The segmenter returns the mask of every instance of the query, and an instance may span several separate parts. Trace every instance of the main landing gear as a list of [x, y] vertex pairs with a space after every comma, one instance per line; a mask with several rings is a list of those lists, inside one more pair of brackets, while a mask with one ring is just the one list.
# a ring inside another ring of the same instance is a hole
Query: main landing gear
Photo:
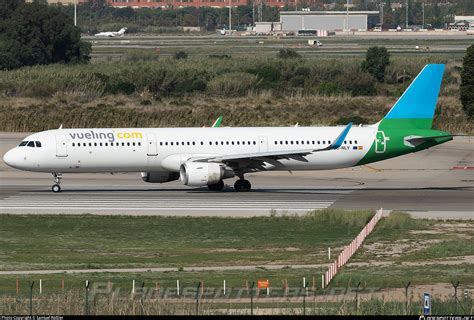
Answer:
[[[234, 190], [237, 192], [247, 192], [251, 190], [251, 183], [247, 180], [241, 178], [235, 182], [234, 185]], [[224, 187], [224, 183], [222, 179], [220, 181], [214, 184], [210, 184], [208, 185], [208, 189], [212, 191], [222, 191]]]
[[242, 178], [241, 178], [234, 183], [234, 190], [237, 192], [247, 192], [251, 190], [251, 184], [249, 181]]
[[61, 184], [62, 174], [60, 173], [52, 173], [52, 176], [53, 174], [55, 184], [51, 187], [51, 190], [55, 193], [57, 193], [61, 191], [60, 182]]

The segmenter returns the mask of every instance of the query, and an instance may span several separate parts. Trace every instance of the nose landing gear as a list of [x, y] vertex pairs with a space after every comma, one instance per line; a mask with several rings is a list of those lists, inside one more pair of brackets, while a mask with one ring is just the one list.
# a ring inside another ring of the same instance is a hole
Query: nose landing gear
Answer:
[[55, 193], [57, 193], [61, 191], [61, 189], [60, 185], [62, 177], [62, 173], [52, 173], [52, 176], [53, 174], [55, 184], [51, 187], [51, 190]]

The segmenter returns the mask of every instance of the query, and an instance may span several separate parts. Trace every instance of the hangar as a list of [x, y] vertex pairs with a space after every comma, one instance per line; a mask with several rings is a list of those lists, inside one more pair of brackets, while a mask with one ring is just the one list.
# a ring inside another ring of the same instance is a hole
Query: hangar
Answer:
[[283, 31], [295, 32], [299, 30], [317, 30], [340, 31], [348, 29], [352, 31], [364, 30], [364, 31], [379, 22], [379, 11], [282, 11], [280, 14], [280, 21], [282, 24]]

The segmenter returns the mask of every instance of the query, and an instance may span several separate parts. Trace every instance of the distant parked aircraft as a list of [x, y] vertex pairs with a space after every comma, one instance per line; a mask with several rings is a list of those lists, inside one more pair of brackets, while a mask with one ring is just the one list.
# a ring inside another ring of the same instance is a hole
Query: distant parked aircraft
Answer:
[[117, 32], [102, 32], [95, 34], [95, 36], [104, 37], [114, 37], [123, 36], [128, 28], [124, 27]]

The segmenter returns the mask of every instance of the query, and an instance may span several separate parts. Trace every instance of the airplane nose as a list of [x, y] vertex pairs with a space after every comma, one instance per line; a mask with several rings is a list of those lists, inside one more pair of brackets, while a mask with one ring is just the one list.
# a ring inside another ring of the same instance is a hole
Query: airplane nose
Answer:
[[11, 167], [15, 167], [16, 166], [18, 162], [18, 158], [17, 153], [15, 149], [11, 149], [11, 150], [4, 154], [3, 159], [4, 163]]

